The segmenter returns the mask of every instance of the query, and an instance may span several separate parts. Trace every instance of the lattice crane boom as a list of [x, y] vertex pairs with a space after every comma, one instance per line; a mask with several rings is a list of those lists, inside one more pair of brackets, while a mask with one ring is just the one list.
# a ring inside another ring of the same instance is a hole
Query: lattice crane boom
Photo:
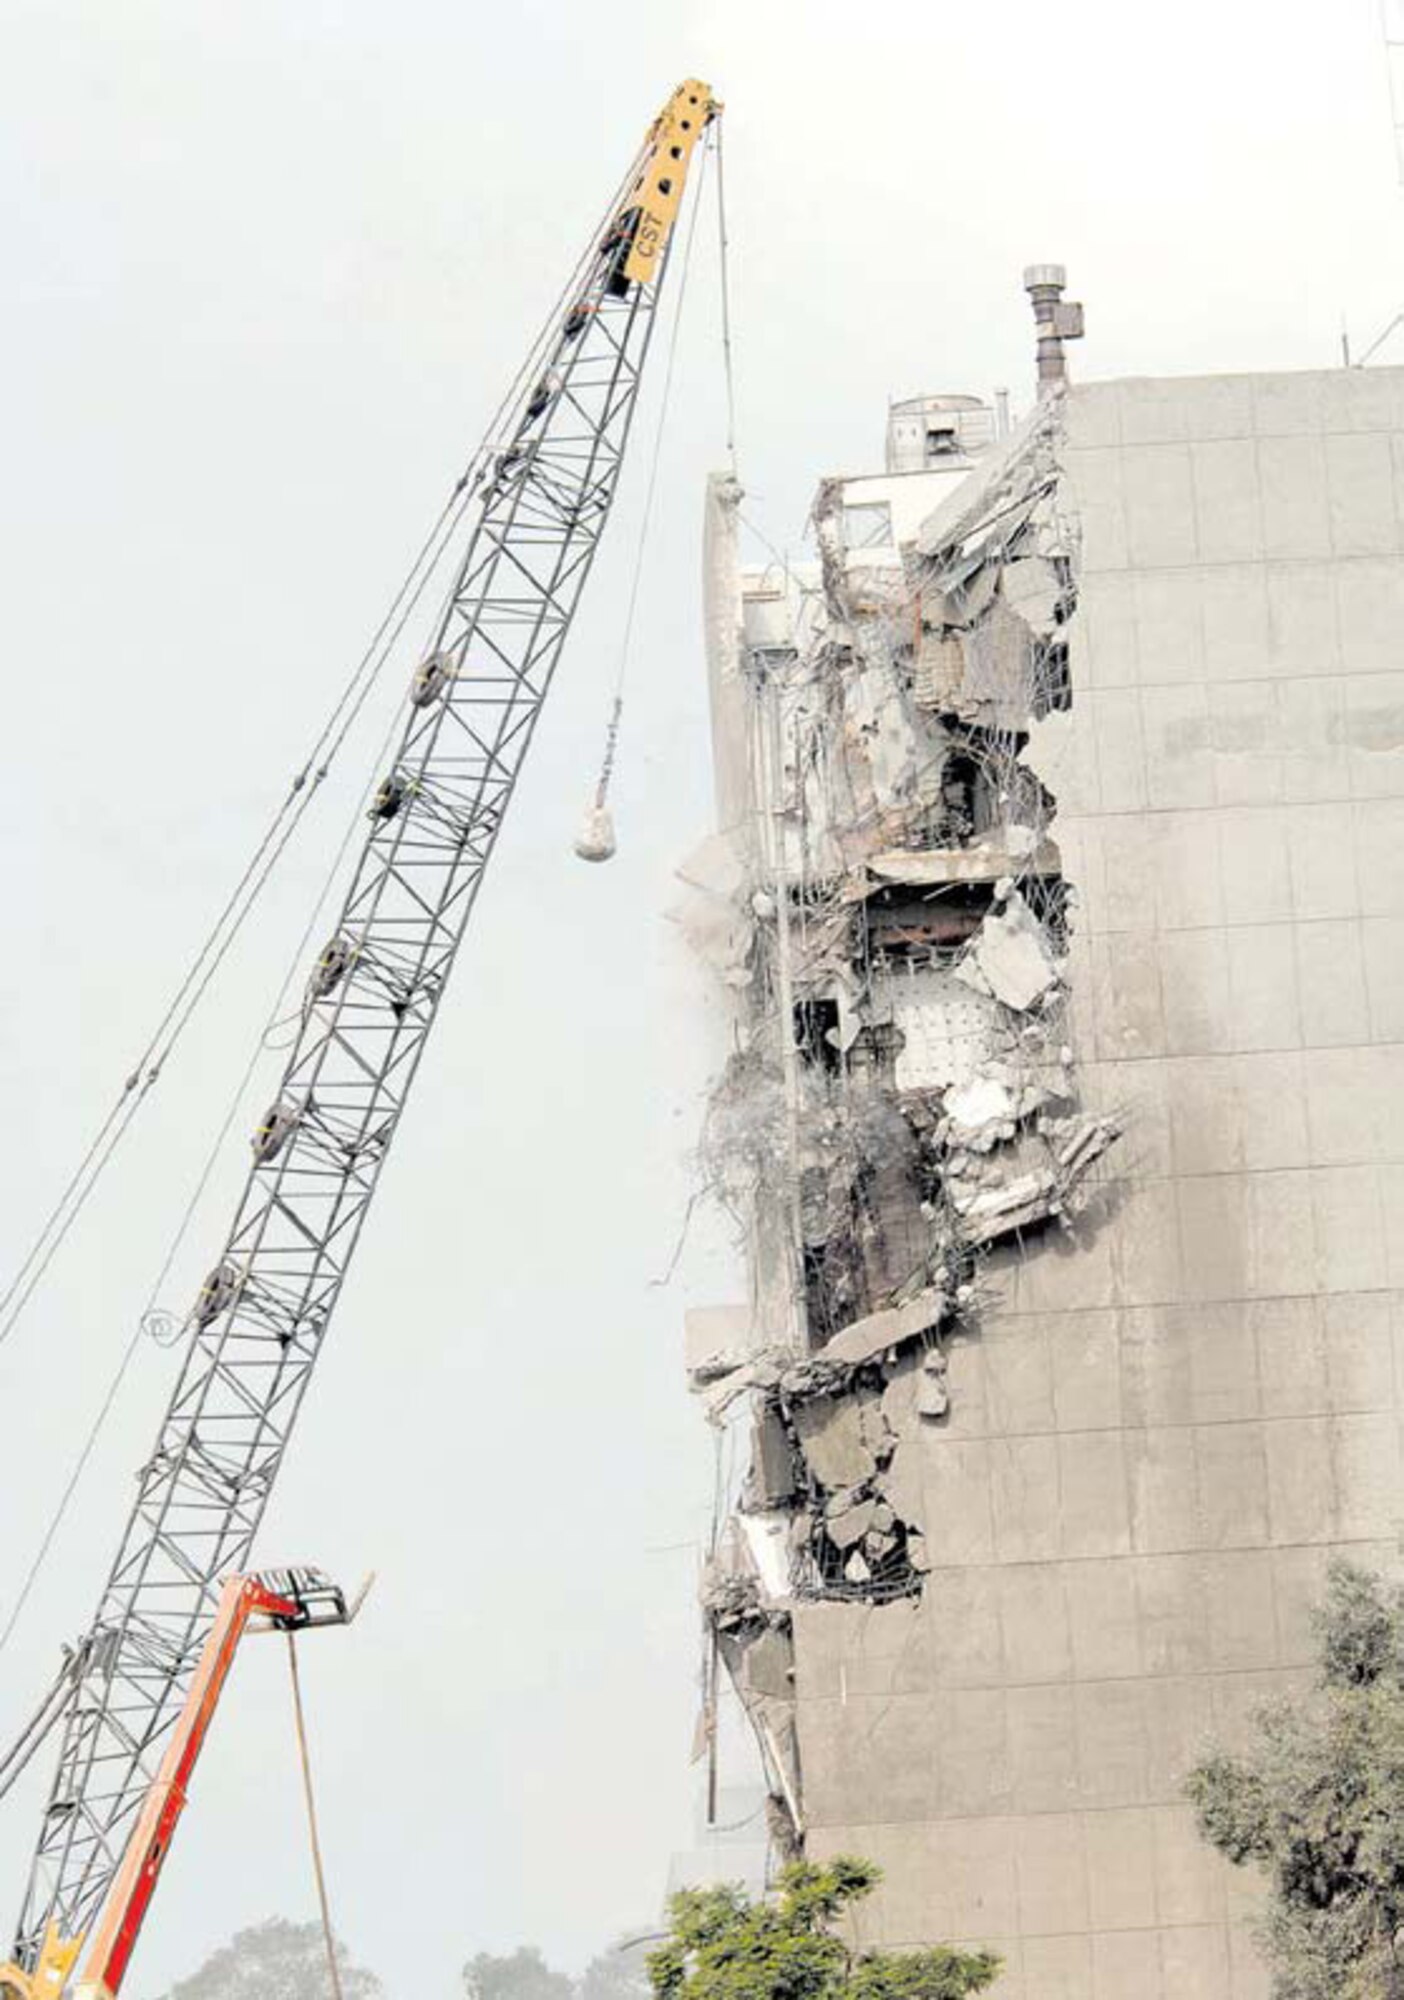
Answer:
[[369, 830], [335, 931], [311, 971], [298, 1034], [274, 1102], [253, 1140], [254, 1161], [225, 1245], [193, 1310], [184, 1361], [89, 1632], [78, 1651], [55, 1779], [45, 1808], [15, 1946], [16, 1964], [33, 1971], [48, 1939], [70, 1947], [92, 1923], [121, 1861], [219, 1603], [221, 1579], [244, 1569], [422, 1056], [613, 499], [664, 280], [671, 232], [694, 146], [717, 107], [706, 85], [690, 80], [669, 98], [583, 266], [583, 281], [543, 335], [520, 392], [477, 463], [468, 539], [430, 650], [413, 678], [400, 745], [371, 805]]

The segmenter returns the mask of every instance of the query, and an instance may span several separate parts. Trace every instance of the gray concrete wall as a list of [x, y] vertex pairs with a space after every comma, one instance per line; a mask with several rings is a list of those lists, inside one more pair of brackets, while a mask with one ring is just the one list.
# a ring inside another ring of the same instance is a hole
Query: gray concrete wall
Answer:
[[1071, 973], [1077, 1050], [1086, 1097], [1127, 1113], [1128, 1135], [1105, 1163], [1097, 1226], [1027, 1259], [1004, 1252], [991, 1267], [998, 1301], [953, 1345], [950, 1424], [923, 1433], [925, 1520], [936, 1567], [921, 1601], [878, 1608], [815, 1605], [796, 1612], [796, 1678], [809, 1852], [865, 1852], [888, 1871], [867, 1934], [898, 1943], [941, 1937], [993, 1944], [1008, 1957], [999, 2000], [1259, 2000], [1268, 1987], [1243, 1928], [1251, 1884], [1201, 1848], [1178, 1794], [1185, 1767], [1208, 1741], [1232, 1741], [1262, 1698], [1302, 1684], [1311, 1648], [1307, 1614], [1332, 1548], [1386, 1567], [1399, 1563], [1403, 1246], [1395, 1236], [1404, 1162], [1404, 370], [1098, 384], [1072, 392], [1065, 469], [1085, 533], [1072, 712], [1047, 746], [1066, 872], [1080, 894]]

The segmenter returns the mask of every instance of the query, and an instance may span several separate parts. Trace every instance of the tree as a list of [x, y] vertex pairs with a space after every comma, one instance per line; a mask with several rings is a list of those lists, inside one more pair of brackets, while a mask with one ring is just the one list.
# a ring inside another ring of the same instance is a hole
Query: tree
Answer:
[[999, 1957], [985, 1952], [967, 1954], [942, 1946], [910, 1952], [854, 1952], [833, 1926], [851, 1903], [872, 1892], [881, 1872], [865, 1861], [840, 1856], [823, 1866], [798, 1861], [781, 1872], [776, 1897], [753, 1901], [737, 1886], [684, 1890], [669, 1901], [671, 1938], [648, 1958], [648, 1967], [656, 2000], [960, 2000], [991, 1985], [1000, 1967]]
[[536, 1947], [521, 1947], [511, 1954], [501, 1955], [479, 1952], [463, 1969], [463, 1981], [468, 2000], [572, 2000], [573, 1986], [568, 1976], [549, 1967]]
[[1267, 1878], [1268, 1900], [1258, 1931], [1274, 1977], [1274, 2000], [1404, 2000], [1404, 1591], [1344, 1562], [1331, 1566], [1325, 1600], [1314, 1615], [1321, 1661], [1317, 1685], [1311, 1700], [1278, 1703], [1259, 1711], [1252, 1747], [1242, 1756], [1212, 1755], [1193, 1771], [1186, 1786], [1202, 1836], [1234, 1864], [1259, 1866]]
[[575, 1987], [576, 2000], [651, 2000], [652, 1988], [646, 1969], [647, 1950], [645, 1944], [624, 1942], [609, 1948], [591, 1960]]
[[[173, 1986], [165, 2000], [334, 2000], [320, 1923], [295, 1924], [283, 1919], [272, 1919], [236, 1933], [231, 1941], [211, 1955], [196, 1972]], [[337, 1945], [337, 1961], [344, 2000], [381, 2000], [382, 1985], [372, 1973], [350, 1965], [343, 1946]]]

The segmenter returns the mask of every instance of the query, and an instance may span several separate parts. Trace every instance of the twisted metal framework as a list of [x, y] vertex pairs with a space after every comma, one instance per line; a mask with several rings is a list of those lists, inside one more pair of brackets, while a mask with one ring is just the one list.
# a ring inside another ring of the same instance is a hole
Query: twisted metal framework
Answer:
[[[649, 216], [638, 176], [626, 180], [561, 312], [544, 331], [503, 425], [477, 462], [474, 523], [429, 655], [415, 674], [400, 748], [371, 808], [371, 826], [334, 936], [317, 961], [276, 1102], [254, 1138], [255, 1160], [225, 1248], [193, 1311], [186, 1357], [88, 1637], [77, 1653], [56, 1778], [44, 1814], [16, 1944], [17, 1964], [32, 1970], [48, 1937], [76, 1938], [89, 1927], [111, 1882], [214, 1613], [222, 1577], [245, 1566], [613, 500], [665, 273], [668, 239], [643, 243]], [[692, 95], [693, 121], [676, 188], [712, 101]]]

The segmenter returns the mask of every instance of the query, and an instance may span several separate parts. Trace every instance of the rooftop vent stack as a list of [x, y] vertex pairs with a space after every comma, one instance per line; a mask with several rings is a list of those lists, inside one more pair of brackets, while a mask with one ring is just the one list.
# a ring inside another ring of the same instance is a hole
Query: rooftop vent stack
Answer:
[[1022, 280], [1032, 302], [1038, 335], [1037, 346], [1039, 396], [1047, 396], [1066, 383], [1067, 375], [1064, 341], [1083, 337], [1084, 317], [1082, 304], [1061, 299], [1067, 280], [1065, 267], [1055, 264], [1026, 266]]

